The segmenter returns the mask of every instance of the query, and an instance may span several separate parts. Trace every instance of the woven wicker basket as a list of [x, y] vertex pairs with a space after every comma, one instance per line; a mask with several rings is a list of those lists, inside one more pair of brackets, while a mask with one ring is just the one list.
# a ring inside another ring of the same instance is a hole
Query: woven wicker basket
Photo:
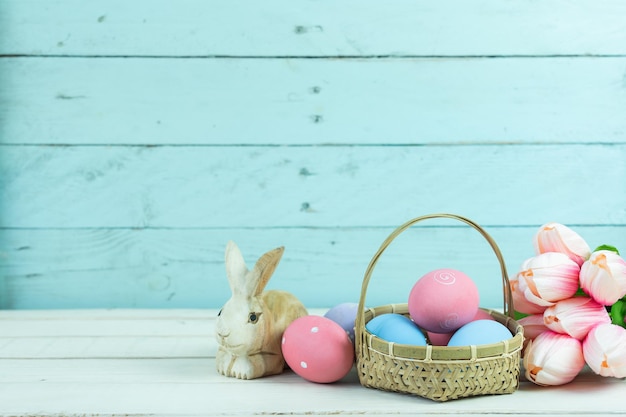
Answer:
[[[355, 327], [356, 357], [358, 375], [362, 386], [384, 390], [412, 394], [437, 401], [444, 401], [477, 395], [513, 393], [519, 386], [521, 348], [523, 343], [523, 328], [513, 318], [512, 296], [504, 261], [500, 251], [493, 239], [477, 224], [466, 218], [451, 214], [432, 214], [413, 219], [398, 227], [383, 243], [369, 264], [363, 281]], [[374, 268], [379, 258], [391, 242], [401, 233], [416, 223], [431, 218], [451, 218], [463, 222], [477, 230], [489, 243], [496, 255], [501, 267], [504, 302], [504, 314], [491, 310], [487, 310], [495, 320], [505, 325], [512, 333], [512, 338], [499, 343], [486, 345], [454, 347], [402, 345], [380, 339], [369, 332], [364, 326], [374, 317], [386, 313], [408, 314], [408, 304], [395, 304], [365, 309], [366, 292]]]

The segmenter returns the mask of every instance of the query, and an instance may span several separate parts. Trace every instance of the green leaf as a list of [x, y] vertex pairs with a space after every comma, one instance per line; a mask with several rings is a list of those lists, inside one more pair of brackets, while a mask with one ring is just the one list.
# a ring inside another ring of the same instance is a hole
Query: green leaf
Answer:
[[578, 296], [584, 297], [588, 297], [588, 295], [580, 286], [574, 295], [576, 297], [580, 297]]
[[529, 316], [529, 314], [521, 313], [517, 311], [515, 311], [514, 314], [514, 318], [516, 321], [528, 316]]
[[613, 324], [626, 328], [626, 323], [624, 319], [626, 315], [626, 297], [624, 297], [611, 306], [610, 314], [611, 318]]
[[619, 255], [619, 252], [616, 247], [609, 245], [604, 244], [599, 246], [594, 250], [594, 252], [602, 250], [606, 250], [611, 251]]

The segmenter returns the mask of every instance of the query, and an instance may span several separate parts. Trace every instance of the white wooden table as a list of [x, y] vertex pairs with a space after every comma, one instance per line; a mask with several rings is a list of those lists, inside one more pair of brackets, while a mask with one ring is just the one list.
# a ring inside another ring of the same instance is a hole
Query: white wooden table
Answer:
[[463, 415], [468, 416], [498, 414], [521, 416], [594, 415], [626, 415], [626, 381], [583, 374], [572, 383], [562, 387], [542, 388], [523, 381], [519, 390], [511, 395], [478, 397], [439, 403], [416, 397], [363, 388], [359, 384], [354, 371], [338, 383], [326, 385], [310, 383], [290, 372], [277, 376], [248, 381], [223, 377], [216, 373], [214, 360], [216, 349], [213, 333], [215, 310], [90, 310], [56, 311], [0, 311], [0, 415], [5, 416], [166, 415], [175, 416], [268, 415], [316, 416], [327, 415]]

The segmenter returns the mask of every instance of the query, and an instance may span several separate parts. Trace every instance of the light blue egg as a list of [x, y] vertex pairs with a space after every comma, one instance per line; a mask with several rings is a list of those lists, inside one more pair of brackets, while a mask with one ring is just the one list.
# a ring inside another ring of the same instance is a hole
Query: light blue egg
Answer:
[[384, 315], [377, 316], [375, 317], [366, 324], [366, 329], [371, 333], [375, 335], [377, 335], [379, 331], [387, 320], [389, 319], [390, 315], [391, 314], [382, 314]]
[[490, 344], [497, 343], [511, 338], [512, 334], [505, 325], [493, 320], [477, 320], [466, 324], [457, 330], [448, 342], [448, 346], [464, 346]]
[[381, 315], [376, 317], [366, 324], [366, 328], [369, 332], [387, 341], [401, 344], [426, 346], [426, 338], [414, 322], [405, 316], [399, 314], [391, 313]]

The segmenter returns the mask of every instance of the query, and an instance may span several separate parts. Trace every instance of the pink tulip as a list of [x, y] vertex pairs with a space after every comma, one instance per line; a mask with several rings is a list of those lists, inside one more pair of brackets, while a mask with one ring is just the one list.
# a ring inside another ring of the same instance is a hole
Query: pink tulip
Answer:
[[521, 313], [528, 314], [538, 314], [543, 313], [547, 306], [540, 306], [531, 302], [527, 300], [519, 285], [519, 279], [516, 277], [509, 280], [513, 298], [513, 303], [515, 310]]
[[580, 340], [584, 339], [592, 328], [600, 324], [610, 323], [611, 319], [604, 306], [600, 305], [592, 299], [587, 297], [576, 297], [557, 302], [554, 306], [548, 307], [544, 312], [544, 324], [551, 330], [558, 333], [566, 334], [576, 339]]
[[548, 252], [536, 256], [526, 260], [522, 265], [521, 270], [517, 276], [520, 288], [527, 300], [537, 305], [546, 307], [552, 305], [556, 302], [573, 296], [577, 291], [579, 284], [579, 278], [580, 267], [565, 254], [553, 252]]
[[556, 333], [549, 331], [542, 333], [533, 340], [528, 343], [523, 361], [526, 378], [538, 385], [561, 385], [572, 381], [582, 369], [585, 363], [583, 355], [582, 346], [580, 341], [565, 335]]
[[530, 341], [534, 339], [541, 334], [549, 330], [545, 325], [543, 319], [543, 314], [533, 314], [520, 319], [518, 322], [523, 327], [524, 331], [524, 339], [522, 351], [522, 356], [524, 355]]
[[591, 254], [591, 257], [582, 266], [580, 274], [580, 285], [586, 293], [599, 303], [606, 306], [614, 304], [618, 300], [626, 295], [626, 261], [614, 252], [606, 250], [601, 250]]
[[584, 239], [570, 228], [558, 223], [553, 222], [543, 225], [535, 235], [533, 241], [536, 254], [540, 254], [550, 252], [558, 252], [566, 255], [580, 266], [585, 260], [589, 258], [591, 252], [590, 248]]
[[614, 377], [621, 378], [626, 377], [626, 329], [617, 325], [609, 324], [603, 324], [593, 328], [589, 333], [583, 344], [583, 353], [586, 362], [595, 373], [607, 377]]
[[544, 323], [544, 319], [543, 314], [533, 314], [535, 315], [530, 315], [518, 320], [518, 323], [523, 326], [524, 330], [524, 335], [525, 339], [534, 339], [542, 333], [549, 330]]

